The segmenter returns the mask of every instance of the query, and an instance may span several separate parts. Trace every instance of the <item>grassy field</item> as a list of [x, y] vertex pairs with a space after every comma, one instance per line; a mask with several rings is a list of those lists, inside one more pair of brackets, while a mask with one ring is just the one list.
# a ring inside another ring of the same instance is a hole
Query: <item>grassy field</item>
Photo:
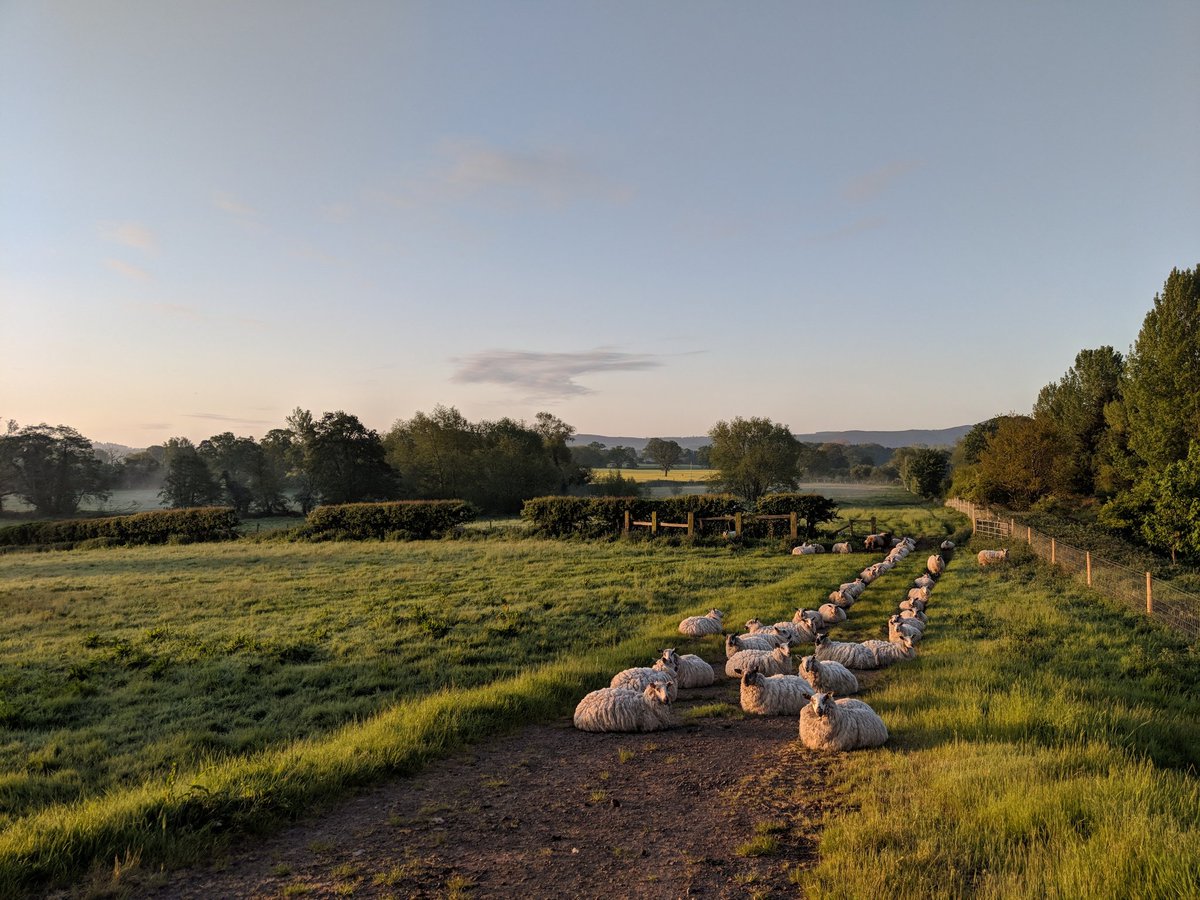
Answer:
[[[581, 695], [627, 665], [647, 662], [661, 646], [690, 647], [674, 629], [680, 617], [720, 606], [732, 622], [786, 616], [798, 605], [812, 606], [861, 567], [866, 556], [783, 557], [778, 548], [682, 547], [661, 541], [555, 542], [508, 537], [498, 528], [486, 537], [444, 542], [296, 544], [262, 539], [229, 544], [12, 554], [0, 558], [0, 795], [0, 896], [133, 855], [145, 864], [203, 859], [236, 836], [285, 822], [372, 780], [413, 771], [429, 759], [514, 727], [567, 714]], [[1191, 896], [1200, 886], [1192, 861], [1200, 856], [1200, 799], [1193, 767], [1200, 762], [1200, 685], [1195, 648], [1018, 555], [1008, 569], [979, 571], [963, 552], [936, 589], [929, 634], [916, 661], [888, 672], [867, 698], [887, 721], [893, 738], [885, 748], [830, 761], [846, 771], [839, 811], [826, 823], [819, 868], [796, 879], [820, 896]], [[878, 637], [907, 580], [922, 571], [924, 554], [915, 554], [867, 591], [838, 638]], [[880, 528], [940, 538], [965, 520], [942, 507], [904, 506], [882, 494], [851, 511], [878, 516]]]
[[623, 478], [641, 483], [651, 481], [667, 481], [684, 483], [699, 482], [705, 482], [716, 474], [716, 470], [703, 468], [688, 469], [672, 469], [665, 477], [661, 469], [639, 467], [634, 469], [628, 468], [593, 469], [593, 478], [600, 478], [613, 473], [619, 474]]

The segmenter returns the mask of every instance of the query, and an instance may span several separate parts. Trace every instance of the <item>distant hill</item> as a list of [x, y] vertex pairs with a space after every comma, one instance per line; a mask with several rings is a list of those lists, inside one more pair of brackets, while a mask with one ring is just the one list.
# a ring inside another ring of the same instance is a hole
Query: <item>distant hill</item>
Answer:
[[[863, 430], [829, 431], [794, 435], [799, 441], [807, 443], [876, 444], [892, 449], [909, 446], [951, 447], [974, 426], [962, 425], [943, 429], [913, 429], [898, 431], [867, 431]], [[613, 436], [590, 434], [576, 434], [571, 441], [572, 445], [586, 445], [594, 441], [603, 444], [608, 448], [619, 446], [630, 446], [640, 453], [648, 441], [649, 437]], [[682, 437], [674, 436], [661, 436], [667, 440], [674, 440], [685, 449], [697, 449], [712, 442], [707, 435]]]

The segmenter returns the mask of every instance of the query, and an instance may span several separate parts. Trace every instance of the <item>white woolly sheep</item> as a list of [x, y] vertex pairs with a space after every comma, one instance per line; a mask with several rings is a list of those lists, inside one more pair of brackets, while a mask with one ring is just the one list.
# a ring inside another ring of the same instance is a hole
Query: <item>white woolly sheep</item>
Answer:
[[888, 546], [890, 542], [890, 537], [885, 533], [868, 534], [864, 540], [864, 549], [869, 551], [872, 550], [881, 550]]
[[818, 610], [827, 626], [832, 626], [845, 621], [847, 617], [845, 609], [833, 603], [828, 603], [822, 605]]
[[907, 599], [907, 598], [899, 603], [900, 610], [909, 610], [917, 612], [924, 612], [927, 606], [926, 602], [918, 599]]
[[940, 550], [945, 551], [949, 551], [955, 549], [955, 545], [953, 541], [945, 540], [940, 545]]
[[853, 672], [840, 663], [833, 661], [820, 661], [813, 655], [802, 657], [799, 667], [799, 672], [812, 686], [815, 691], [835, 692], [839, 694], [852, 694], [859, 692], [859, 681]]
[[712, 609], [704, 616], [694, 616], [683, 619], [678, 627], [681, 634], [696, 637], [722, 633], [723, 629], [722, 621], [724, 613], [717, 609]]
[[813, 693], [813, 688], [805, 678], [794, 675], [780, 675], [766, 676], [756, 670], [742, 674], [740, 690], [740, 702], [742, 710], [748, 713], [767, 716], [786, 715], [798, 715]]
[[715, 672], [712, 666], [700, 657], [693, 654], [678, 655], [677, 688], [684, 689], [711, 686], [715, 680]]
[[862, 646], [866, 647], [874, 656], [875, 663], [874, 668], [882, 668], [900, 662], [914, 659], [916, 654], [914, 643], [910, 637], [900, 636], [893, 641], [870, 640], [863, 642]]
[[677, 697], [677, 664], [678, 656], [673, 667], [671, 663], [660, 659], [651, 667], [635, 667], [626, 669], [614, 675], [610, 683], [610, 688], [625, 688], [640, 692], [650, 683], [662, 683], [668, 685], [669, 698], [673, 702]]
[[847, 554], [853, 552], [849, 542], [837, 542], [832, 545], [831, 552], [842, 554]]
[[752, 634], [762, 631], [768, 631], [773, 630], [774, 626], [763, 624], [759, 618], [752, 618], [745, 623], [746, 631]]
[[914, 580], [914, 586], [919, 587], [933, 587], [936, 581], [928, 574], [923, 574]]
[[907, 599], [914, 600], [919, 600], [928, 603], [930, 593], [931, 589], [928, 587], [911, 588], [907, 593]]
[[819, 635], [814, 643], [814, 656], [821, 661], [831, 661], [838, 662], [850, 669], [871, 669], [876, 668], [875, 655], [871, 650], [856, 642], [840, 642], [829, 640], [827, 636]]
[[773, 631], [769, 632], [760, 632], [755, 634], [727, 635], [725, 647], [726, 658], [730, 658], [739, 651], [751, 649], [769, 651], [787, 642], [786, 638]]
[[849, 609], [856, 601], [857, 599], [840, 591], [834, 591], [829, 594], [828, 598], [828, 602], [838, 606], [843, 609]]
[[909, 637], [914, 641], [919, 641], [924, 635], [926, 624], [918, 619], [912, 618], [906, 619], [899, 615], [894, 615], [888, 619], [889, 633], [889, 642], [903, 636]]
[[984, 566], [1001, 562], [1006, 561], [1008, 556], [1008, 548], [998, 550], [980, 550], [977, 556], [978, 564]]
[[573, 720], [576, 728], [591, 732], [647, 732], [673, 727], [667, 685], [660, 681], [646, 686], [641, 693], [627, 688], [603, 688], [587, 694], [576, 707]]
[[797, 546], [792, 549], [792, 555], [811, 555], [824, 552], [824, 548], [819, 545], [805, 543]]
[[822, 751], [844, 751], [882, 746], [888, 739], [888, 732], [881, 718], [863, 701], [849, 698], [837, 699], [831, 693], [816, 693], [801, 712], [799, 723], [799, 737], [806, 748]]
[[742, 650], [726, 660], [725, 673], [730, 677], [741, 677], [746, 671], [758, 671], [766, 675], [791, 674], [791, 661], [789, 645], [785, 644], [771, 651], [757, 650]]
[[941, 575], [945, 569], [945, 561], [940, 555], [934, 554], [929, 557], [927, 561], [927, 568], [930, 574], [936, 577]]
[[913, 619], [925, 625], [927, 618], [925, 612], [918, 610], [910, 610], [901, 610], [898, 614], [900, 618], [906, 620]]
[[853, 581], [839, 585], [838, 591], [855, 599], [859, 598], [867, 586], [866, 583], [858, 579]]
[[[799, 610], [791, 623], [777, 623], [776, 628], [782, 632], [786, 631], [790, 637], [796, 638], [789, 643], [807, 643], [813, 641], [818, 634], [824, 632], [827, 627], [823, 618], [817, 610]], [[790, 624], [790, 630], [786, 627]]]

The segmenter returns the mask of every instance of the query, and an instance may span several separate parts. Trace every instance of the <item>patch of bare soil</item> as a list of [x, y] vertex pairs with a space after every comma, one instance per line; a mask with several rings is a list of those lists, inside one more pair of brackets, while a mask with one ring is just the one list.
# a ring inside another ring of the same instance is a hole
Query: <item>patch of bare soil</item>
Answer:
[[206, 868], [170, 873], [156, 885], [144, 881], [136, 893], [157, 898], [272, 897], [578, 897], [633, 898], [797, 896], [793, 874], [814, 864], [817, 834], [827, 803], [826, 780], [838, 756], [816, 756], [798, 743], [796, 718], [689, 718], [686, 711], [699, 705], [738, 704], [738, 682], [721, 677], [713, 688], [688, 691], [676, 705], [682, 727], [648, 734], [592, 734], [574, 730], [569, 719], [526, 729], [434, 764], [417, 776], [385, 784], [307, 822], [242, 849]]

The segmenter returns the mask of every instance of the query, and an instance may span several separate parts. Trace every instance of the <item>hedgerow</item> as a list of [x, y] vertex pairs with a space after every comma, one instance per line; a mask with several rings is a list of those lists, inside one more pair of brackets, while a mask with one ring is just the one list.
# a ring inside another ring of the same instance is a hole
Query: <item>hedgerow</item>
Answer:
[[457, 526], [473, 520], [477, 517], [477, 509], [463, 499], [342, 504], [319, 506], [308, 514], [301, 536], [318, 540], [415, 539], [426, 539], [445, 534]]
[[196, 542], [226, 540], [235, 537], [239, 521], [233, 509], [222, 507], [201, 507], [187, 509], [150, 511], [124, 516], [25, 523], [0, 529], [0, 546], [33, 546], [46, 545], [68, 548], [86, 541], [96, 541], [124, 545], [162, 544], [169, 541]]
[[730, 494], [706, 494], [674, 497], [654, 500], [635, 497], [593, 497], [551, 496], [535, 498], [525, 501], [521, 516], [532, 525], [537, 532], [547, 536], [560, 537], [570, 536], [599, 537], [623, 531], [626, 510], [633, 520], [647, 521], [655, 511], [660, 522], [686, 523], [688, 513], [694, 513], [698, 518], [731, 515], [741, 510], [741, 503]]

